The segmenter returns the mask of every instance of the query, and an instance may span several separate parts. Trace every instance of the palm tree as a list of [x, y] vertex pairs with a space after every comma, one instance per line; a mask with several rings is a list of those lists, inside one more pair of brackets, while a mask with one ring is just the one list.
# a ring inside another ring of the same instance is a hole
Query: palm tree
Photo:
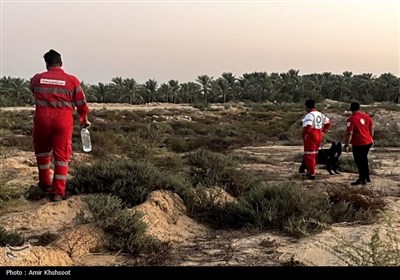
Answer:
[[115, 102], [116, 100], [120, 100], [120, 96], [123, 95], [124, 88], [123, 83], [123, 81], [122, 77], [115, 77], [111, 79], [110, 90], [111, 88], [111, 97], [110, 95], [111, 102]]
[[348, 83], [345, 76], [338, 75], [334, 75], [332, 79], [331, 78], [330, 89], [330, 93], [332, 97], [332, 99], [340, 101], [343, 100], [343, 96], [348, 90]]
[[136, 81], [132, 78], [125, 78], [122, 83], [123, 87], [123, 91], [122, 94], [121, 99], [128, 99], [128, 103], [131, 104], [135, 103], [133, 102], [139, 99], [139, 103], [142, 99], [142, 97], [138, 94], [137, 89], [138, 91], [138, 85]]
[[226, 96], [229, 89], [229, 85], [227, 80], [223, 78], [218, 78], [215, 82], [216, 91], [219, 93], [221, 93], [223, 102], [225, 105], [226, 100]]
[[158, 84], [156, 80], [152, 79], [148, 79], [150, 80], [146, 81], [144, 85], [142, 85], [143, 88], [145, 92], [148, 97], [148, 102], [151, 103], [154, 101], [156, 96]]
[[392, 74], [390, 73], [385, 73], [381, 75], [380, 75], [378, 79], [377, 80], [377, 84], [383, 92], [378, 92], [380, 99], [383, 100], [392, 101], [396, 103], [400, 103], [400, 78], [398, 78]]
[[199, 84], [192, 82], [187, 82], [189, 83], [184, 83], [180, 85], [179, 91], [178, 93], [179, 99], [185, 103], [190, 103], [195, 102], [198, 100], [201, 93], [201, 87]]
[[200, 75], [196, 81], [197, 82], [201, 84], [203, 88], [204, 99], [207, 103], [208, 101], [208, 90], [210, 89], [212, 80], [213, 80], [213, 77], [209, 77], [208, 75]]
[[368, 101], [372, 100], [371, 91], [372, 93], [375, 87], [375, 77], [370, 73], [365, 73], [363, 74], [354, 76], [353, 81], [356, 91], [358, 95], [356, 99], [361, 99], [364, 101]]
[[[230, 101], [230, 97], [233, 92], [234, 92], [236, 79], [234, 75], [233, 74], [229, 72], [226, 72], [222, 74], [222, 78], [227, 82], [227, 87], [226, 98], [228, 102]], [[225, 104], [225, 101], [224, 102]]]
[[109, 88], [110, 86], [100, 82], [99, 81], [98, 85], [93, 85], [91, 88], [92, 93], [93, 91], [93, 96], [95, 97], [96, 101], [102, 103], [107, 102], [108, 97], [107, 95], [109, 92]]
[[33, 98], [32, 93], [31, 93], [29, 88], [29, 84], [26, 80], [19, 78], [12, 78], [8, 86], [7, 92], [13, 101], [14, 100], [15, 105], [22, 105], [33, 104]]
[[[172, 96], [172, 102], [175, 103], [175, 102], [179, 88], [179, 82], [176, 80], [171, 80], [168, 82], [170, 87], [170, 92]], [[167, 102], [169, 102], [168, 99]]]
[[[168, 103], [169, 99], [169, 96], [171, 92], [171, 88], [169, 84], [163, 83], [162, 85], [161, 83], [159, 90], [158, 90], [160, 94], [160, 98], [164, 101]], [[164, 97], [165, 95], [165, 99]]]

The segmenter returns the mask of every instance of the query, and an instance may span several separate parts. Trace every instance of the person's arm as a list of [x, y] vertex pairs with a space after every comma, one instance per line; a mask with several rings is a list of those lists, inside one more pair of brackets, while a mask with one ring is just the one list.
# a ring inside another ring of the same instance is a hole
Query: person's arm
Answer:
[[30, 81], [30, 90], [33, 94], [34, 92], [34, 88], [36, 84], [37, 76], [37, 74], [33, 76]]
[[370, 122], [369, 131], [372, 138], [374, 137], [374, 124], [371, 118], [370, 117]]
[[81, 128], [82, 127], [87, 127], [87, 128], [91, 126], [91, 122], [88, 119], [89, 108], [88, 107], [85, 95], [79, 81], [77, 80], [75, 81], [76, 85], [76, 86], [74, 94], [74, 103], [77, 108], [77, 111], [80, 117], [79, 120]]
[[303, 140], [306, 140], [307, 136], [311, 131], [312, 130], [312, 126], [310, 125], [305, 126], [307, 127], [303, 127], [302, 136]]
[[304, 141], [306, 140], [307, 136], [311, 131], [312, 129], [313, 119], [313, 115], [309, 113], [308, 113], [302, 121], [302, 126], [303, 128], [302, 133], [302, 137]]
[[353, 132], [351, 131], [346, 131], [344, 144], [344, 148], [345, 152], [349, 152], [349, 146], [351, 141], [352, 135]]
[[323, 133], [327, 133], [332, 124], [332, 122], [329, 118], [325, 116], [325, 118], [322, 130]]

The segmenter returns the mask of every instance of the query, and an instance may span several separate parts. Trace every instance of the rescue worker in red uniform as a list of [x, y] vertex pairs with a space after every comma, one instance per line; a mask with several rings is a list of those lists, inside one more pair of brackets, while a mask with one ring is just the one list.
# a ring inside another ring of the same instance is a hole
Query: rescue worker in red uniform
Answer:
[[359, 173], [359, 177], [356, 181], [351, 183], [351, 185], [364, 185], [368, 182], [371, 182], [370, 177], [368, 159], [368, 155], [369, 151], [373, 144], [374, 128], [374, 124], [370, 116], [367, 114], [359, 111], [360, 109], [360, 104], [356, 102], [352, 102], [350, 106], [350, 110], [352, 111], [352, 115], [347, 119], [347, 126], [345, 138], [345, 143], [344, 148], [346, 152], [349, 152], [349, 144], [353, 145], [352, 146], [352, 150], [354, 161], [357, 167]]
[[[77, 78], [64, 72], [62, 68], [61, 54], [53, 50], [49, 50], [44, 56], [47, 71], [42, 73], [36, 74], [31, 80], [30, 88], [34, 96], [36, 107], [34, 118], [33, 143], [39, 172], [39, 188], [44, 192], [50, 192], [50, 197], [51, 201], [58, 201], [62, 200], [65, 194], [69, 160], [72, 153], [72, 138], [74, 118], [73, 114], [76, 106], [80, 118], [79, 119], [81, 126], [89, 127], [91, 124], [88, 119], [87, 115], [89, 110], [84, 93]], [[54, 173], [52, 179], [50, 167], [52, 155], [54, 159]]]
[[315, 109], [315, 100], [308, 99], [305, 103], [306, 109], [308, 113], [302, 121], [303, 132], [302, 135], [304, 147], [304, 161], [306, 166], [307, 172], [305, 178], [309, 180], [314, 180], [316, 173], [317, 155], [323, 139], [323, 133], [327, 133], [331, 125], [331, 120], [323, 114]]

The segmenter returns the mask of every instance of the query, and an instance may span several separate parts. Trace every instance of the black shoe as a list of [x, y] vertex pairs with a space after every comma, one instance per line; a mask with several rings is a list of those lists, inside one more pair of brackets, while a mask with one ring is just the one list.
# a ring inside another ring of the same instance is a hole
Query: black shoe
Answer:
[[38, 186], [43, 193], [50, 193], [52, 188], [52, 186], [50, 185], [43, 185], [39, 183]]
[[58, 195], [60, 194], [51, 194], [50, 197], [50, 201], [54, 202], [58, 202], [65, 199], [64, 196]]
[[308, 180], [315, 180], [316, 176], [314, 175], [305, 175], [304, 174], [303, 179]]
[[370, 183], [371, 181], [370, 177], [367, 177], [366, 180], [367, 183]]
[[357, 185], [366, 185], [366, 181], [364, 180], [357, 179], [356, 181], [351, 183], [351, 185], [354, 185], [352, 186]]

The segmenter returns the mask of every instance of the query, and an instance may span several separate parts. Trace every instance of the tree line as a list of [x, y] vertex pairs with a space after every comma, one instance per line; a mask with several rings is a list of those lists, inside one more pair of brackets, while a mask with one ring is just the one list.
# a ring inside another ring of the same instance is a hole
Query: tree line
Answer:
[[[118, 103], [141, 104], [155, 102], [186, 103], [223, 103], [231, 101], [276, 102], [298, 102], [307, 98], [312, 98], [318, 101], [328, 98], [333, 100], [346, 102], [356, 100], [365, 104], [385, 101], [400, 104], [400, 78], [390, 73], [385, 73], [377, 77], [369, 73], [353, 75], [353, 72], [346, 71], [341, 74], [333, 74], [329, 72], [299, 75], [299, 70], [292, 69], [285, 73], [274, 73], [261, 72], [245, 73], [240, 77], [236, 77], [228, 71], [216, 78], [208, 75], [201, 75], [193, 82], [180, 83], [176, 80], [171, 80], [166, 83], [159, 84], [156, 79], [150, 79], [141, 85], [132, 78], [126, 78], [118, 77], [112, 78], [110, 83], [88, 84], [82, 81], [81, 85], [85, 93], [88, 102], [107, 103]], [[34, 104], [33, 96], [29, 89], [29, 81], [24, 79], [3, 76], [0, 80], [0, 106], [21, 106]]]

